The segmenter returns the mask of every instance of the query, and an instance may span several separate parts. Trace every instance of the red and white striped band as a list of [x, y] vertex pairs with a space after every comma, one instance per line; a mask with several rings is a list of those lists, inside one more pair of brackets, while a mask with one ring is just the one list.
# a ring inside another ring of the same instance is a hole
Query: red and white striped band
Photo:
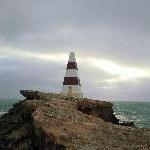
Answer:
[[67, 67], [67, 69], [74, 69], [78, 70], [77, 65], [77, 63], [75, 62], [68, 62]]
[[80, 81], [81, 80], [77, 77], [64, 77], [64, 80], [63, 85], [77, 85], [81, 86]]

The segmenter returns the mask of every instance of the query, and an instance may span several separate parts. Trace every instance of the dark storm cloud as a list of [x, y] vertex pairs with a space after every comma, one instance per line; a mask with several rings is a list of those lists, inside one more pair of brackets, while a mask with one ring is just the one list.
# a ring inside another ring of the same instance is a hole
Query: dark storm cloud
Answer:
[[[62, 48], [71, 46], [75, 47], [88, 48], [89, 51], [92, 47], [96, 51], [105, 49], [109, 52], [114, 51], [119, 52], [124, 49], [130, 44], [130, 47], [128, 48], [138, 48], [134, 46], [137, 46], [144, 40], [144, 44], [146, 44], [149, 37], [149, 27], [150, 23], [149, 18], [149, 1], [128, 1], [121, 1], [117, 0], [113, 1], [99, 1], [95, 0], [93, 1], [89, 0], [79, 1], [70, 1], [66, 0], [62, 1], [47, 1], [49, 0], [42, 1], [36, 0], [28, 1], [22, 1], [14, 0], [10, 1], [6, 0], [1, 2], [1, 34], [4, 39], [12, 44], [18, 45], [24, 47], [27, 43], [27, 46], [32, 47], [39, 48], [42, 43], [42, 47], [45, 46], [52, 47], [56, 48], [58, 42]], [[119, 49], [118, 46], [123, 46]], [[131, 44], [136, 44], [137, 45], [131, 45]], [[86, 43], [90, 43], [87, 45]], [[111, 50], [107, 50], [109, 48]]]
[[[117, 63], [127, 66], [132, 66], [149, 69], [150, 63], [150, 29], [149, 31], [150, 23], [150, 0], [125, 0], [127, 1], [119, 0], [73, 0], [20, 0], [1, 0], [0, 5], [0, 49], [9, 47], [12, 51], [16, 48], [21, 51], [26, 51], [27, 48], [30, 52], [52, 53], [57, 52], [57, 53], [73, 51], [77, 49], [77, 53], [81, 56], [91, 56], [104, 59], [111, 60]], [[31, 60], [22, 60], [14, 57], [7, 59], [0, 57], [0, 78], [1, 82], [0, 89], [2, 97], [5, 95], [5, 90], [13, 91], [12, 88], [17, 89], [30, 87], [32, 88], [37, 87], [42, 88], [46, 87], [52, 89], [58, 90], [64, 71], [62, 66], [53, 62], [49, 64], [36, 61], [33, 64]], [[116, 94], [118, 90], [122, 90], [118, 96], [122, 97], [126, 94], [123, 87], [130, 86], [129, 82], [117, 84], [118, 89], [102, 89], [102, 82], [95, 82], [100, 80], [104, 80], [110, 76], [109, 74], [97, 70], [93, 70], [81, 65], [81, 77], [83, 80], [85, 86], [85, 92], [89, 96], [99, 95], [99, 90], [101, 95], [111, 95], [108, 97], [117, 97]], [[131, 86], [130, 88], [132, 92], [131, 95], [133, 95], [139, 90], [146, 91], [145, 95], [148, 95], [147, 88], [148, 80], [146, 83], [144, 78], [141, 82], [141, 86], [137, 86], [136, 89]], [[18, 93], [15, 91], [8, 94], [10, 96], [15, 93]]]

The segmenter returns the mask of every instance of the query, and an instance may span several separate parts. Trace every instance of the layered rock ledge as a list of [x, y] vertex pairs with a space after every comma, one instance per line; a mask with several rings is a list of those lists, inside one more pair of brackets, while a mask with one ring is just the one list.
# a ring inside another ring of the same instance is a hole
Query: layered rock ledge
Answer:
[[142, 129], [135, 127], [134, 128], [132, 123], [128, 124], [132, 126], [125, 126], [119, 125], [119, 121], [113, 114], [112, 103], [108, 102], [88, 99], [79, 99], [64, 97], [62, 97], [58, 94], [48, 93], [44, 93], [36, 91], [20, 91], [25, 96], [25, 100], [18, 103], [14, 104], [13, 108], [6, 114], [1, 117], [0, 122], [0, 149], [23, 150], [66, 150], [64, 149], [73, 150], [121, 150], [125, 149], [129, 150], [136, 149], [142, 150], [140, 149], [146, 150], [150, 149], [150, 129]]

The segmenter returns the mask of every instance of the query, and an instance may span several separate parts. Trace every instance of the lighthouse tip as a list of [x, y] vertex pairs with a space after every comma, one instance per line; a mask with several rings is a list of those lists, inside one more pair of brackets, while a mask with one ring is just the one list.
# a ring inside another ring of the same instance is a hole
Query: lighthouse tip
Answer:
[[75, 62], [76, 61], [75, 54], [74, 52], [70, 52], [69, 59], [70, 62]]

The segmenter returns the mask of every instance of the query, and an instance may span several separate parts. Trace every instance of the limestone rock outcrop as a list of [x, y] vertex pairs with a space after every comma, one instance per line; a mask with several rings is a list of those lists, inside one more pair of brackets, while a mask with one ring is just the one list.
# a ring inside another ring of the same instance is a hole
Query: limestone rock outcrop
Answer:
[[150, 129], [141, 129], [136, 127], [124, 126], [119, 125], [119, 120], [114, 117], [113, 113], [112, 104], [109, 102], [99, 101], [88, 99], [79, 99], [66, 97], [62, 97], [58, 94], [46, 94], [41, 92], [35, 91], [20, 91], [26, 98], [25, 100], [13, 105], [15, 106], [6, 114], [1, 117], [0, 122], [0, 149], [23, 150], [66, 150], [64, 149], [73, 150], [114, 150], [121, 150], [125, 149], [129, 150], [136, 149], [142, 150], [140, 149], [146, 150], [150, 149]]

